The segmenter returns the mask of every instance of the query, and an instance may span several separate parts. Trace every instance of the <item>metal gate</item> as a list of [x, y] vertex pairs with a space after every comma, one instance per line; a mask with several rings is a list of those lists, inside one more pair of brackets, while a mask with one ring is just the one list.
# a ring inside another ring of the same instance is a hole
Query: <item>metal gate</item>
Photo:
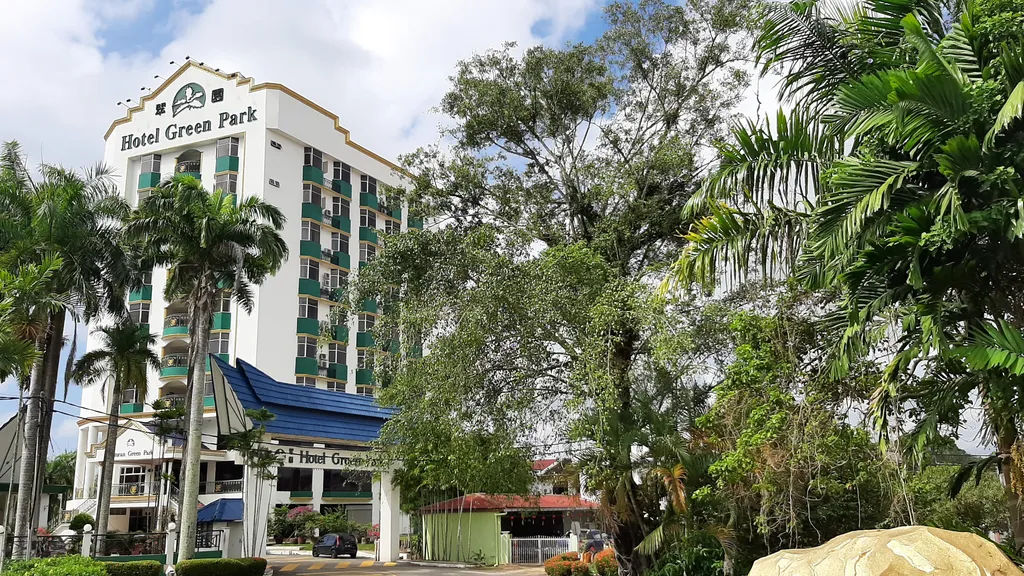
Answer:
[[570, 538], [511, 538], [511, 564], [541, 564], [553, 557], [571, 551]]

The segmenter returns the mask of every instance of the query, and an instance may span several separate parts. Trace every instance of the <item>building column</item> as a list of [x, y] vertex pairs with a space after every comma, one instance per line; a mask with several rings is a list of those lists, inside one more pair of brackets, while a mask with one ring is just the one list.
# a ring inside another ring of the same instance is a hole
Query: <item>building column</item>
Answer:
[[316, 511], [322, 512], [321, 507], [326, 469], [314, 469], [312, 473], [312, 484], [311, 488], [312, 492], [312, 501], [311, 503]]
[[270, 514], [271, 502], [275, 488], [273, 477], [276, 477], [277, 469], [272, 470], [271, 478], [263, 479], [258, 478], [256, 473], [246, 467], [244, 475], [243, 498], [244, 503], [241, 550], [245, 556], [263, 557], [266, 553], [267, 539], [267, 522]]
[[381, 472], [380, 477], [380, 520], [379, 524], [380, 536], [378, 544], [379, 560], [386, 562], [398, 561], [399, 555], [400, 517], [400, 489], [392, 484], [393, 476], [392, 472]]
[[74, 481], [72, 494], [72, 498], [76, 499], [85, 497], [85, 476], [87, 461], [85, 454], [87, 450], [88, 432], [88, 428], [80, 428], [79, 433], [77, 449]]

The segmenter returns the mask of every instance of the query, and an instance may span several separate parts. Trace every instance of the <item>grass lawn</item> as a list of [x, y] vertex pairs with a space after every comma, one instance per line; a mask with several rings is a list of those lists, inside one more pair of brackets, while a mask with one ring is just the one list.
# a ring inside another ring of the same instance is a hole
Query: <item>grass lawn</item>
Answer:
[[375, 545], [372, 543], [367, 543], [365, 544], [361, 543], [359, 544], [358, 545], [358, 550], [362, 551], [366, 551], [373, 552], [375, 549]]

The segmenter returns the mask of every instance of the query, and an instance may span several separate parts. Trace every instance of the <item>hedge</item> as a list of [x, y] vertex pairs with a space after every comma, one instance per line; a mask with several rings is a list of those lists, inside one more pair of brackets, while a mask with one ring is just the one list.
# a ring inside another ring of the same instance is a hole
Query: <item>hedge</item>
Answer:
[[263, 576], [266, 570], [267, 564], [267, 560], [259, 557], [254, 557], [250, 558], [240, 558], [236, 560], [247, 566], [249, 576]]
[[108, 562], [104, 563], [107, 576], [161, 576], [163, 573], [163, 565], [159, 562], [152, 560], [145, 560], [143, 561], [113, 562]]
[[567, 552], [547, 560], [544, 564], [545, 573], [549, 576], [587, 576], [590, 572], [588, 564], [580, 560], [580, 555], [576, 552]]
[[70, 529], [76, 532], [81, 532], [84, 528], [85, 525], [91, 525], [95, 527], [96, 525], [95, 519], [89, 513], [79, 513], [72, 518], [69, 524]]
[[598, 576], [616, 576], [618, 573], [618, 566], [614, 550], [610, 548], [606, 548], [597, 554], [594, 560], [594, 565]]
[[64, 556], [59, 557], [40, 559], [40, 558], [18, 561], [12, 561], [6, 564], [2, 576], [108, 576], [103, 564], [92, 559], [79, 556]]
[[236, 559], [199, 559], [185, 560], [178, 562], [175, 566], [176, 576], [251, 576], [250, 567]]

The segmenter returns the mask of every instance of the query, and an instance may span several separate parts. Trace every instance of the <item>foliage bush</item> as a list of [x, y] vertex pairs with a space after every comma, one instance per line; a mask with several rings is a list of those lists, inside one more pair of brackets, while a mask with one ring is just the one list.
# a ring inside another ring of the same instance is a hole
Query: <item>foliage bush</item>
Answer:
[[618, 566], [614, 550], [610, 548], [606, 548], [598, 553], [594, 559], [594, 566], [595, 570], [599, 576], [616, 576], [618, 573]]
[[63, 556], [43, 559], [38, 558], [20, 561], [13, 561], [7, 564], [3, 572], [3, 576], [108, 576], [103, 564], [92, 559], [79, 556]]
[[290, 537], [294, 531], [294, 523], [288, 518], [289, 509], [283, 506], [279, 507], [275, 507], [268, 519], [268, 530], [270, 534], [284, 538]]
[[252, 557], [250, 558], [240, 558], [236, 560], [244, 565], [245, 565], [249, 575], [252, 576], [263, 576], [266, 570], [267, 564], [267, 560], [260, 557]]
[[250, 566], [236, 559], [203, 559], [183, 560], [175, 565], [176, 576], [250, 576], [251, 572]]
[[160, 576], [163, 572], [163, 565], [159, 562], [152, 560], [146, 560], [142, 561], [116, 562], [105, 562], [104, 567], [108, 576]]
[[76, 532], [81, 532], [84, 528], [85, 525], [91, 525], [95, 527], [96, 523], [93, 517], [87, 513], [79, 513], [72, 518], [68, 527]]
[[569, 552], [551, 558], [544, 563], [544, 567], [545, 573], [549, 576], [585, 576], [590, 573], [589, 566], [586, 562], [581, 561], [578, 552]]

